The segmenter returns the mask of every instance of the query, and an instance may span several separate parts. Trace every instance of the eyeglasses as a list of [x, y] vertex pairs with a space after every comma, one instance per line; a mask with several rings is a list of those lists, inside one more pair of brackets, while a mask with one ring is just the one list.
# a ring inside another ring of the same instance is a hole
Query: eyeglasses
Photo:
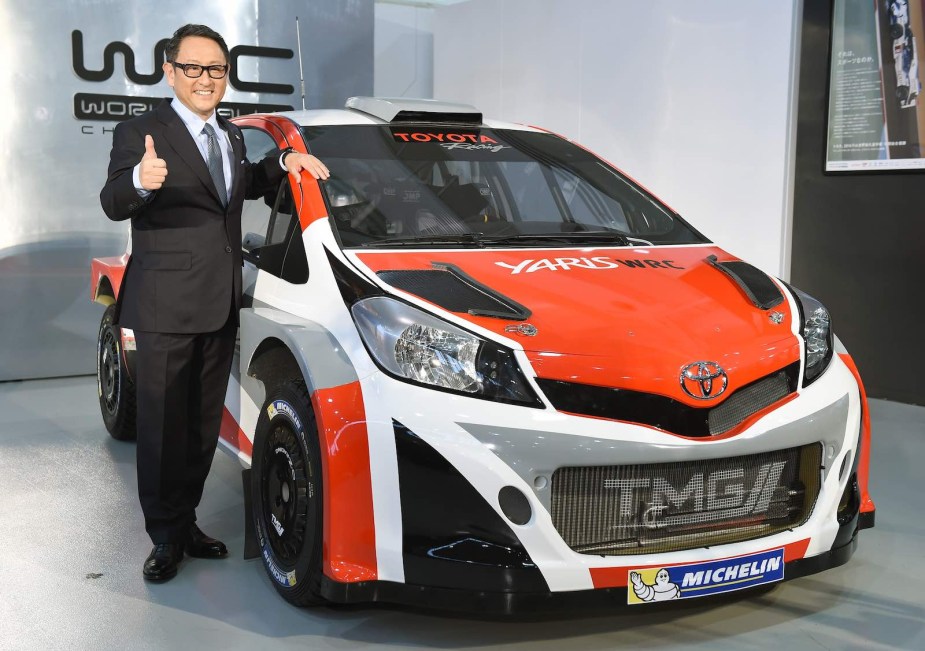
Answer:
[[170, 61], [173, 66], [182, 70], [187, 77], [192, 78], [199, 78], [206, 69], [210, 78], [215, 79], [221, 79], [225, 77], [229, 67], [227, 64], [223, 65], [216, 65], [204, 66], [197, 64], [186, 64]]

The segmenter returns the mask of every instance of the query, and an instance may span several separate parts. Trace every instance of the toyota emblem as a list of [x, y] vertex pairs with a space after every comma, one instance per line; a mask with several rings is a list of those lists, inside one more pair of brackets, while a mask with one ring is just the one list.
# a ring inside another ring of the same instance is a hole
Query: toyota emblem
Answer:
[[522, 323], [524, 324], [509, 325], [504, 328], [506, 332], [516, 333], [525, 336], [537, 336], [538, 330], [534, 325], [527, 323]]
[[725, 392], [728, 382], [727, 373], [715, 362], [700, 361], [686, 365], [681, 369], [680, 378], [680, 383], [684, 392], [691, 397], [698, 400], [706, 400], [716, 398]]

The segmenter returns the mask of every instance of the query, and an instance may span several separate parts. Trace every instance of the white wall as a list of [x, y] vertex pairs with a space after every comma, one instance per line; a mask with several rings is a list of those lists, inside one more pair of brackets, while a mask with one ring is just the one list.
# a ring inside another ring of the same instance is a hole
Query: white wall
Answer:
[[433, 26], [434, 10], [427, 6], [413, 6], [399, 3], [377, 2], [375, 6], [374, 39], [374, 93], [380, 97], [400, 97], [433, 98]]
[[721, 246], [770, 273], [785, 277], [789, 272], [789, 228], [791, 169], [792, 50], [800, 0], [474, 0], [434, 10], [434, 98], [472, 103], [492, 118], [543, 126], [584, 144], [650, 189]]

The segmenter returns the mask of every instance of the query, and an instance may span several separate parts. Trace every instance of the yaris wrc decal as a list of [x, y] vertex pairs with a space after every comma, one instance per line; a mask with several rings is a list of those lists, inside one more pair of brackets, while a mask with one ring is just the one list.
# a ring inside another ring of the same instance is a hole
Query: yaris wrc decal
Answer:
[[520, 273], [532, 273], [545, 270], [552, 271], [560, 270], [565, 271], [575, 268], [603, 270], [608, 269], [615, 269], [622, 266], [630, 269], [639, 268], [644, 269], [648, 268], [655, 269], [661, 268], [684, 269], [684, 267], [677, 266], [673, 260], [633, 259], [614, 259], [604, 256], [596, 256], [594, 257], [569, 257], [545, 258], [537, 260], [527, 259], [515, 265], [505, 262], [494, 262], [499, 266], [510, 269], [513, 276]]

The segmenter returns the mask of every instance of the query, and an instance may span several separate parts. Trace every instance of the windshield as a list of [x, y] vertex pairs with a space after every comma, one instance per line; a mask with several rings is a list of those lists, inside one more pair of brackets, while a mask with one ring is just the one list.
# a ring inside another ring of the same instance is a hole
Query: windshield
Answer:
[[438, 125], [302, 127], [310, 152], [324, 161], [332, 176], [324, 185], [334, 228], [344, 248], [388, 246], [571, 246], [581, 243], [653, 245], [703, 243], [707, 240], [644, 190], [585, 150], [551, 134], [517, 130], [448, 127]]

